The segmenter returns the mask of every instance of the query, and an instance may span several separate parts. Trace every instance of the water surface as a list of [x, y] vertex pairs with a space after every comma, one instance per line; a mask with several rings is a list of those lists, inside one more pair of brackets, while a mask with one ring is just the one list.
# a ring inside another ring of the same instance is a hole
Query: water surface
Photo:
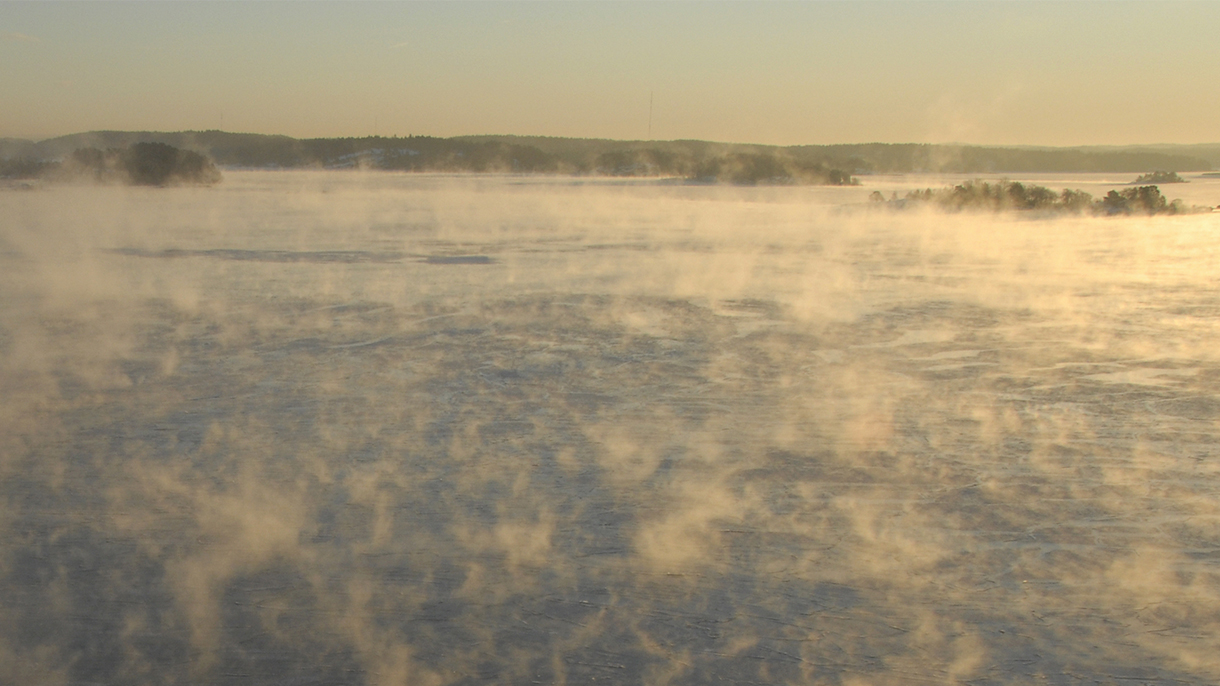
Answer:
[[[1217, 216], [1058, 219], [876, 212], [861, 206], [869, 191], [940, 184], [938, 179], [873, 179], [862, 189], [734, 189], [529, 178], [232, 172], [216, 189], [43, 188], [0, 193], [0, 682], [51, 684], [575, 684], [1214, 683], [1220, 679], [1220, 512]], [[1220, 180], [1190, 183], [1191, 202], [1220, 203]], [[1056, 189], [1105, 181], [1056, 177]]]

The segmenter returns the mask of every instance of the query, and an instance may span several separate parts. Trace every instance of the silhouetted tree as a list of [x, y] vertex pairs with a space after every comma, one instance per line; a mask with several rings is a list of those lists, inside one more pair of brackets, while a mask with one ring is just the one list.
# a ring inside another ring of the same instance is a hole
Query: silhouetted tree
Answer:
[[137, 185], [163, 186], [172, 183], [205, 184], [214, 184], [220, 180], [219, 172], [212, 163], [198, 153], [182, 150], [166, 144], [153, 142], [134, 143], [124, 153], [121, 159], [121, 166], [127, 173], [130, 183]]
[[131, 182], [136, 185], [165, 185], [177, 164], [178, 149], [163, 143], [136, 143], [127, 150], [123, 157], [123, 166]]
[[1064, 189], [1060, 195], [1058, 206], [1065, 211], [1079, 214], [1091, 210], [1093, 206], [1093, 197], [1088, 193], [1080, 190]]
[[[1169, 205], [1157, 186], [1142, 186], [1135, 188], [1128, 188], [1121, 191], [1111, 190], [1101, 202], [1104, 210], [1107, 214], [1130, 214], [1134, 213], [1147, 214], [1155, 214], [1169, 211]], [[1177, 211], [1176, 205], [1173, 211]]]

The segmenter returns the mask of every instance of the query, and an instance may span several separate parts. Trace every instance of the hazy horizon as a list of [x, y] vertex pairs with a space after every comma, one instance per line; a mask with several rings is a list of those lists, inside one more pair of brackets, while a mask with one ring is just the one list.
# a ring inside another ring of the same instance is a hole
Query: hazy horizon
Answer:
[[[725, 145], [755, 145], [785, 147], [832, 145], [927, 145], [966, 146], [996, 148], [1083, 148], [1182, 147], [1220, 145], [1220, 139], [1177, 143], [1164, 142], [1085, 144], [1077, 145], [1003, 144], [972, 143], [961, 141], [947, 141], [932, 143], [911, 141], [865, 140], [837, 143], [798, 143], [789, 145], [767, 144], [741, 140], [676, 139], [614, 138], [587, 136], [553, 136], [537, 134], [498, 133], [479, 132], [432, 137], [441, 138], [485, 137], [492, 138], [510, 137], [525, 138], [548, 138], [578, 140], [604, 140], [631, 143], [643, 141], [654, 141], [660, 143], [672, 143], [689, 140]], [[46, 137], [0, 136], [0, 139], [24, 140], [36, 143], [77, 135], [105, 133], [141, 133], [156, 134], [209, 133], [214, 132], [237, 135], [285, 136], [299, 140], [353, 138], [404, 138], [408, 136], [376, 134], [345, 136], [315, 136], [301, 137], [275, 132], [235, 131], [214, 129], [156, 130], [152, 129], [130, 130], [108, 129], [92, 129], [64, 133]], [[430, 134], [408, 134], [416, 136], [430, 136]]]
[[888, 2], [730, 3], [422, 3], [224, 3], [5, 3], [0, 6], [0, 85], [8, 105], [0, 115], [0, 137], [39, 140], [88, 131], [224, 131], [316, 137], [508, 135], [614, 139], [699, 140], [777, 145], [878, 142], [1045, 146], [1195, 144], [1220, 140], [1214, 120], [1220, 94], [1207, 86], [1220, 63], [1220, 50], [1209, 29], [1220, 24], [1220, 4], [1203, 2], [1047, 3]]

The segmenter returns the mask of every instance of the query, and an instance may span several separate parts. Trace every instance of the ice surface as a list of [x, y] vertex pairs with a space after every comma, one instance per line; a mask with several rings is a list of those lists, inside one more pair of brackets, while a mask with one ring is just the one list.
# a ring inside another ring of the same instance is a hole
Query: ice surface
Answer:
[[[865, 189], [736, 189], [538, 179], [308, 172], [230, 172], [216, 189], [43, 188], [0, 195], [0, 683], [58, 684], [846, 683], [1217, 683], [1220, 679], [1220, 375], [1217, 216], [1057, 220], [867, 211]], [[1201, 199], [1220, 185], [1200, 178], [1190, 188]]]

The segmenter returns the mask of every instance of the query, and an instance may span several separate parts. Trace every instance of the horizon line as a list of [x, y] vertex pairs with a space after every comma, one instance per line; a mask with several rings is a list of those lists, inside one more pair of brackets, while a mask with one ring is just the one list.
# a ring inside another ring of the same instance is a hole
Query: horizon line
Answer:
[[280, 137], [296, 140], [387, 139], [425, 138], [445, 139], [477, 138], [537, 138], [561, 140], [608, 141], [623, 143], [673, 143], [690, 142], [775, 148], [821, 147], [873, 145], [905, 145], [1020, 149], [1025, 148], [1052, 149], [1168, 147], [1186, 147], [1220, 145], [1220, 141], [1208, 141], [1189, 143], [1102, 143], [1059, 145], [1031, 143], [973, 143], [956, 141], [948, 142], [890, 142], [878, 140], [843, 143], [812, 143], [778, 144], [684, 138], [666, 139], [646, 139], [614, 138], [590, 136], [556, 136], [540, 134], [511, 134], [497, 133], [461, 134], [450, 136], [416, 134], [383, 136], [378, 134], [359, 136], [323, 136], [301, 137], [286, 134], [232, 131], [217, 129], [186, 129], [174, 131], [103, 129], [96, 129], [40, 138], [16, 136], [0, 136], [0, 141], [17, 141], [38, 144], [63, 138], [93, 134], [142, 134], [161, 135], [209, 133], [216, 134]]

